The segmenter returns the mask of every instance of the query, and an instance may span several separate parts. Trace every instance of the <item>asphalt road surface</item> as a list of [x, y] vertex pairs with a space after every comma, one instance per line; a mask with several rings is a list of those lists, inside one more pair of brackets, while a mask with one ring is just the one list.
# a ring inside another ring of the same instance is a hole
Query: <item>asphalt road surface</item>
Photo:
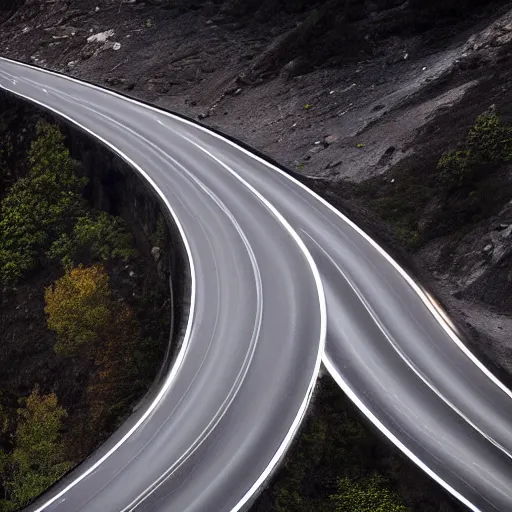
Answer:
[[334, 208], [291, 177], [232, 142], [193, 123], [94, 86], [0, 58], [0, 87], [50, 109], [102, 140], [146, 178], [170, 210], [183, 236], [191, 269], [191, 308], [183, 345], [171, 370], [127, 423], [93, 455], [28, 509], [42, 511], [144, 511], [217, 512], [245, 510], [282, 458], [305, 413], [319, 369], [320, 358], [341, 387], [376, 427], [427, 473], [472, 510], [512, 511], [512, 393], [471, 354], [433, 301], [373, 240]]

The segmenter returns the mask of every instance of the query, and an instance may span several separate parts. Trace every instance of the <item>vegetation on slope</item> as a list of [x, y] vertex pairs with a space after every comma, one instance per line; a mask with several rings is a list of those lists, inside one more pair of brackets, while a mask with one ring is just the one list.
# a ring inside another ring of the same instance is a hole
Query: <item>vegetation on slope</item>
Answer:
[[[41, 339], [51, 342], [28, 374], [3, 372], [0, 381], [0, 511], [10, 511], [25, 505], [86, 456], [120, 424], [151, 383], [160, 362], [169, 330], [168, 302], [154, 283], [137, 288], [131, 265], [143, 263], [121, 218], [91, 208], [83, 194], [87, 181], [79, 164], [71, 158], [63, 136], [57, 126], [39, 121], [25, 159], [14, 168], [8, 156], [14, 151], [5, 144], [0, 159], [2, 190], [0, 197], [0, 274], [2, 307], [0, 321], [12, 338], [2, 333], [2, 350], [13, 358], [20, 349], [16, 342], [16, 312], [23, 308], [28, 315], [27, 300], [36, 309], [37, 321], [27, 324], [21, 319], [21, 339], [34, 328], [39, 330]], [[58, 367], [70, 370], [67, 378], [55, 373]], [[28, 346], [30, 352], [41, 347]], [[21, 352], [22, 360], [29, 355]]]
[[511, 190], [493, 177], [512, 160], [512, 126], [503, 123], [496, 112], [490, 111], [479, 116], [457, 148], [444, 153], [435, 168], [410, 167], [407, 162], [395, 170], [392, 176], [379, 176], [357, 185], [347, 185], [358, 195], [370, 200], [370, 205], [381, 218], [393, 224], [399, 236], [409, 248], [415, 249], [435, 237], [451, 234], [464, 227], [475, 223], [499, 211], [510, 195]]
[[[162, 322], [163, 300], [153, 292], [133, 298], [133, 288], [119, 293], [119, 275], [130, 261], [138, 257], [121, 218], [93, 210], [82, 195], [86, 181], [79, 166], [71, 158], [57, 127], [40, 123], [25, 164], [4, 175], [17, 177], [6, 187], [1, 203], [2, 212], [12, 220], [21, 219], [15, 230], [4, 223], [0, 235], [3, 263], [1, 274], [5, 293], [11, 298], [21, 293], [24, 281], [35, 279], [40, 273], [49, 274], [41, 290], [27, 293], [40, 293], [41, 299], [37, 306], [44, 310], [45, 336], [50, 332], [51, 348], [48, 360], [64, 361], [81, 388], [71, 397], [69, 376], [56, 382], [55, 376], [37, 372], [20, 387], [13, 379], [0, 382], [3, 430], [0, 434], [0, 489], [4, 497], [0, 510], [10, 511], [27, 503], [71, 467], [89, 454], [122, 420], [147, 387], [158, 363], [158, 340], [143, 327], [140, 319], [142, 310], [152, 326], [151, 332], [165, 331], [166, 325]], [[379, 451], [382, 443], [361, 424], [359, 417], [335, 385], [323, 378], [315, 405], [315, 415], [309, 418], [297, 446], [283, 468], [271, 493], [270, 508], [256, 509], [280, 512], [368, 511], [401, 512], [414, 508], [420, 498], [408, 496], [400, 482], [401, 476]], [[158, 222], [152, 241], [160, 246], [165, 236], [163, 223]], [[30, 210], [22, 207], [25, 201], [34, 207]], [[30, 258], [24, 259], [25, 250], [29, 251]], [[12, 350], [5, 339], [5, 350]]]
[[[21, 398], [20, 403], [24, 406], [17, 410], [16, 427], [12, 441], [13, 449], [7, 453], [0, 451], [0, 474], [3, 479], [6, 499], [0, 501], [0, 510], [5, 511], [13, 510], [25, 504], [42, 492], [64, 474], [71, 466], [70, 462], [66, 461], [60, 441], [63, 421], [66, 416], [66, 411], [58, 405], [56, 394], [41, 395], [37, 386], [26, 400]], [[4, 421], [4, 434], [6, 429], [6, 424], [13, 420], [5, 414]]]
[[63, 142], [63, 137], [56, 127], [42, 123], [38, 125], [37, 136], [31, 147], [28, 157], [30, 168], [28, 175], [15, 182], [1, 202], [0, 233], [0, 282], [5, 285], [14, 285], [27, 272], [35, 268], [45, 250], [49, 248], [52, 242], [65, 232], [71, 229], [77, 218], [85, 212], [85, 202], [80, 194], [87, 180], [76, 175], [75, 164], [71, 159], [68, 151]]

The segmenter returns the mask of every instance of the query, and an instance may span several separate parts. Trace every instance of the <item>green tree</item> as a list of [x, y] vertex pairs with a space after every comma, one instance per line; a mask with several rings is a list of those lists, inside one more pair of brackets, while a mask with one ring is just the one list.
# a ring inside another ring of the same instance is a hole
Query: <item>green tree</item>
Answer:
[[58, 405], [56, 394], [41, 395], [37, 386], [25, 402], [24, 407], [18, 409], [18, 424], [15, 435], [15, 450], [6, 457], [4, 454], [4, 467], [9, 467], [10, 475], [5, 485], [9, 499], [14, 509], [22, 506], [41, 493], [63, 475], [71, 467], [70, 463], [64, 460], [60, 445], [60, 431], [67, 412]]
[[337, 495], [331, 496], [331, 499], [334, 504], [334, 512], [407, 512], [407, 508], [401, 504], [398, 496], [387, 489], [382, 478], [376, 474], [368, 478], [355, 482], [348, 478], [342, 478], [339, 482]]
[[48, 253], [50, 257], [61, 260], [65, 267], [70, 267], [77, 263], [104, 263], [110, 260], [119, 258], [125, 260], [135, 255], [132, 243], [132, 238], [127, 230], [123, 219], [112, 216], [105, 212], [90, 213], [77, 219], [76, 223], [71, 233], [63, 233], [52, 245]]
[[85, 178], [79, 178], [75, 173], [75, 165], [64, 143], [64, 138], [57, 127], [41, 122], [37, 128], [37, 136], [31, 146], [28, 157], [30, 165], [30, 170], [27, 176], [18, 180], [9, 190], [0, 205], [0, 281], [4, 284], [14, 285], [22, 275], [36, 266], [38, 255], [50, 245], [61, 233], [71, 230], [78, 216], [83, 214], [85, 205], [81, 192], [86, 182]]

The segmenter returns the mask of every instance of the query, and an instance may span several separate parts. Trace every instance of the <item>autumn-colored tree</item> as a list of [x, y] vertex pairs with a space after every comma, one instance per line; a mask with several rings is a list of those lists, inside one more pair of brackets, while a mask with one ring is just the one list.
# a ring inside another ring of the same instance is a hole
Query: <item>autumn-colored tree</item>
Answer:
[[61, 355], [72, 356], [84, 353], [96, 363], [97, 371], [91, 378], [87, 393], [89, 408], [88, 428], [92, 433], [87, 436], [91, 438], [101, 436], [105, 429], [112, 428], [117, 420], [126, 412], [129, 405], [143, 390], [143, 377], [137, 365], [137, 359], [141, 339], [140, 330], [132, 310], [125, 304], [114, 299], [110, 289], [108, 276], [104, 267], [100, 265], [88, 267], [81, 266], [66, 271], [65, 275], [45, 291], [47, 321], [50, 328], [55, 331], [58, 339], [54, 349]]
[[76, 355], [80, 353], [94, 355], [96, 348], [106, 337], [106, 329], [113, 319], [113, 306], [108, 276], [103, 266], [97, 265], [89, 267], [80, 266], [70, 270], [52, 286], [45, 290], [47, 320], [49, 328], [55, 331], [57, 338], [55, 349], [60, 355]]
[[5, 486], [10, 501], [3, 504], [5, 510], [11, 503], [13, 510], [22, 506], [41, 493], [63, 475], [72, 466], [64, 459], [60, 445], [60, 432], [63, 420], [66, 416], [66, 411], [58, 405], [56, 394], [41, 395], [37, 386], [18, 411], [18, 424], [15, 435], [14, 448], [13, 452], [3, 456], [4, 475], [8, 467], [9, 474]]

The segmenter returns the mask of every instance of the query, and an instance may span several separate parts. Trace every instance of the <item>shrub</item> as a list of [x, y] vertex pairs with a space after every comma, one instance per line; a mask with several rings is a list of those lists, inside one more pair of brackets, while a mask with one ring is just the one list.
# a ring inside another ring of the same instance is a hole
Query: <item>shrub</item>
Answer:
[[494, 113], [480, 115], [470, 129], [465, 142], [465, 146], [471, 153], [472, 158], [475, 163], [481, 163], [495, 165], [499, 165], [510, 160], [512, 156], [512, 128], [501, 123], [499, 116]]
[[330, 498], [335, 505], [334, 512], [407, 512], [406, 507], [401, 504], [398, 496], [394, 494], [385, 487], [382, 478], [375, 474], [366, 479], [355, 482], [347, 478], [340, 479], [338, 487], [338, 493]]
[[502, 124], [498, 116], [494, 113], [487, 113], [479, 116], [463, 141], [461, 150], [449, 151], [442, 155], [437, 166], [439, 179], [442, 185], [446, 186], [448, 190], [470, 184], [471, 182], [484, 176], [499, 166], [512, 160], [512, 128]]
[[12, 505], [12, 509], [22, 506], [41, 493], [63, 475], [72, 465], [64, 460], [60, 444], [60, 431], [67, 412], [58, 405], [56, 394], [41, 395], [37, 386], [27, 399], [23, 407], [17, 410], [19, 422], [15, 434], [15, 448], [11, 454], [4, 456], [5, 462], [4, 466], [9, 467], [11, 471], [5, 486]]
[[439, 179], [442, 184], [449, 186], [455, 186], [464, 184], [472, 174], [473, 169], [471, 164], [472, 160], [471, 152], [467, 150], [460, 151], [449, 151], [443, 154], [440, 159], [437, 166]]
[[103, 211], [99, 213], [83, 216], [78, 219], [71, 233], [63, 233], [51, 246], [48, 254], [51, 258], [60, 259], [67, 269], [78, 262], [97, 263], [104, 263], [112, 259], [118, 258], [127, 260], [136, 254], [132, 246], [132, 238], [126, 229], [124, 222], [121, 218], [112, 216]]
[[57, 281], [53, 287], [48, 287], [45, 291], [47, 321], [49, 328], [55, 331], [57, 338], [55, 349], [57, 353], [64, 355], [76, 355], [82, 351], [90, 355], [94, 352], [95, 347], [102, 339], [105, 330], [112, 320], [112, 300], [108, 276], [104, 268], [100, 265], [89, 267], [79, 267], [66, 271], [65, 275]]

